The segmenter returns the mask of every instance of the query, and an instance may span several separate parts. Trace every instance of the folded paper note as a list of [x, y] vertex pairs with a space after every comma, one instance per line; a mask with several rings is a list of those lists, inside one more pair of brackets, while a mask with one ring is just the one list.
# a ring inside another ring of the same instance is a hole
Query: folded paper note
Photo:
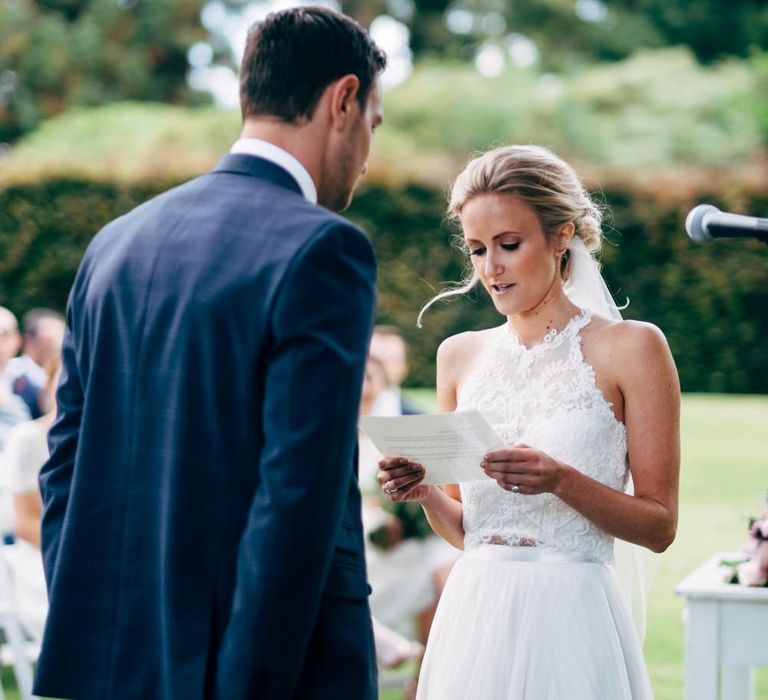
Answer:
[[504, 446], [504, 442], [498, 436], [479, 411], [461, 411], [452, 413], [387, 417], [365, 416], [360, 418], [360, 426], [384, 457], [403, 456], [423, 465], [426, 474], [423, 484], [445, 484], [490, 479], [479, 464], [487, 452]]

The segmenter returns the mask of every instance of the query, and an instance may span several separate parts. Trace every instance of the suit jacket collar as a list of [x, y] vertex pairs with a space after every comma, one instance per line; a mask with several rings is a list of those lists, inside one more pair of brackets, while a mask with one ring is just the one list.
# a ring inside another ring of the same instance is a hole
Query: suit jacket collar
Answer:
[[276, 164], [266, 159], [246, 154], [226, 154], [212, 170], [213, 173], [229, 173], [250, 176], [265, 180], [275, 185], [292, 190], [303, 196], [301, 188], [295, 178], [284, 169]]

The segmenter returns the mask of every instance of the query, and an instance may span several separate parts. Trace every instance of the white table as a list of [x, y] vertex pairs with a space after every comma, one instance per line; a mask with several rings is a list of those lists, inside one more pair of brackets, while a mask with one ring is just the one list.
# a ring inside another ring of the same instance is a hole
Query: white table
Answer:
[[747, 700], [754, 697], [754, 666], [768, 666], [768, 588], [750, 587], [724, 583], [717, 566], [720, 561], [739, 557], [730, 553], [722, 553], [712, 557], [683, 580], [676, 589], [677, 594], [686, 598], [685, 681], [685, 700]]

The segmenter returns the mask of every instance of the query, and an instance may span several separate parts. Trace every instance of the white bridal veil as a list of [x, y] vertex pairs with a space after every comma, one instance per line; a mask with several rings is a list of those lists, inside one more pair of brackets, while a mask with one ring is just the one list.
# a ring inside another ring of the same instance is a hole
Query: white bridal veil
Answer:
[[[647, 596], [653, 578], [660, 562], [660, 557], [652, 555], [647, 549], [616, 538], [614, 547], [615, 571], [621, 591], [630, 610], [641, 641], [645, 638]], [[569, 246], [571, 259], [570, 266], [570, 276], [564, 287], [565, 292], [573, 303], [581, 308], [585, 308], [600, 316], [621, 320], [620, 308], [616, 305], [601, 274], [599, 264], [587, 249], [581, 238], [575, 235]], [[633, 484], [630, 476], [626, 490], [630, 495], [633, 491]]]

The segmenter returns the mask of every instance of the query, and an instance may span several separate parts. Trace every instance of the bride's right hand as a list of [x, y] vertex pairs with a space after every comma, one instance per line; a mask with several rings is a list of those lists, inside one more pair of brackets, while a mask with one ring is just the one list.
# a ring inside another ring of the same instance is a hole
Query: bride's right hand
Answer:
[[383, 458], [379, 463], [379, 470], [377, 477], [383, 491], [393, 502], [422, 501], [429, 495], [434, 487], [430, 485], [422, 485], [421, 483], [425, 476], [425, 471], [422, 465], [412, 461], [404, 456]]

